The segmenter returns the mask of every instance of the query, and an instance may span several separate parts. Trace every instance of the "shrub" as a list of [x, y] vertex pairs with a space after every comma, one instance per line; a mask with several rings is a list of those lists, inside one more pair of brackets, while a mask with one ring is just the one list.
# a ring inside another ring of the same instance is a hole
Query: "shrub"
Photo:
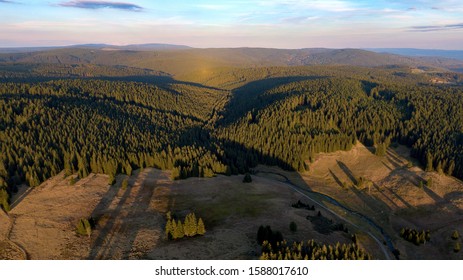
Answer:
[[197, 224], [197, 234], [202, 235], [204, 235], [206, 232], [205, 226], [203, 221], [200, 217]]
[[293, 233], [297, 231], [297, 224], [293, 221], [292, 221], [289, 226], [291, 232], [293, 232]]
[[243, 179], [243, 183], [248, 183], [252, 182], [252, 179], [250, 174], [248, 173], [246, 173]]
[[184, 237], [192, 237], [198, 235], [204, 235], [206, 231], [204, 223], [201, 218], [197, 219], [195, 213], [189, 213], [185, 218], [183, 224], [180, 219], [178, 220], [172, 217], [171, 213], [169, 211], [166, 215], [167, 223], [166, 221], [165, 232], [166, 239], [171, 240], [180, 239]]
[[454, 230], [451, 237], [453, 240], [457, 240], [459, 238], [459, 234], [457, 230]]
[[85, 218], [81, 218], [78, 223], [76, 227], [76, 232], [80, 235], [85, 235], [90, 236], [92, 231], [92, 227], [90, 222], [89, 219]]
[[460, 242], [456, 242], [454, 246], [454, 252], [457, 253], [461, 250], [461, 247]]

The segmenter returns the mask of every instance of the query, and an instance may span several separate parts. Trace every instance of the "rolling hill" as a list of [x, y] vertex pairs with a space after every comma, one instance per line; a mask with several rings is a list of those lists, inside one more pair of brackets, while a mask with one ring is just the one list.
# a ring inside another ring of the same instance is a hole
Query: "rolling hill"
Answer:
[[135, 45], [124, 47], [118, 47], [102, 45], [92, 46], [93, 45], [33, 52], [0, 54], [0, 63], [41, 63], [64, 64], [79, 64], [118, 65], [141, 68], [165, 72], [180, 78], [202, 75], [207, 75], [218, 69], [234, 67], [300, 66], [317, 65], [345, 65], [371, 67], [399, 66], [416, 67], [427, 69], [438, 69], [442, 71], [463, 68], [463, 62], [449, 59], [426, 59], [374, 52], [355, 49], [302, 49], [296, 50], [274, 49], [248, 48], [220, 49], [196, 49], [180, 46], [150, 45]]

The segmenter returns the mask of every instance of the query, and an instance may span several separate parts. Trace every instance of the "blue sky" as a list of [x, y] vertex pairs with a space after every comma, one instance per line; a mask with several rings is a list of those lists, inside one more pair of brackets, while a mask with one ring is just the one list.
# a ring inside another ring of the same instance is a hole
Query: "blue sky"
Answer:
[[449, 49], [463, 49], [463, 0], [442, 0], [438, 1], [422, 0], [401, 1], [395, 0], [382, 1], [345, 0], [235, 0], [201, 0], [197, 1], [175, 0], [164, 1], [154, 0], [150, 1], [124, 0], [117, 1], [47, 0], [0, 0], [0, 47], [65, 45], [91, 43], [124, 44], [159, 43], [185, 44], [195, 47], [268, 47], [285, 48], [328, 47], [332, 48], [401, 47]]

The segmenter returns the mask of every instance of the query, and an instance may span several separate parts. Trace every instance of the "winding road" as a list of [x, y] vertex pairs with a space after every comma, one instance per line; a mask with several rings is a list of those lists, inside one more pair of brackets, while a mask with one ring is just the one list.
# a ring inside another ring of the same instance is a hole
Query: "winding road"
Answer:
[[[331, 204], [340, 208], [349, 213], [358, 217], [379, 231], [386, 242], [387, 246], [392, 254], [394, 255], [395, 248], [389, 235], [384, 231], [382, 227], [375, 223], [372, 219], [365, 215], [361, 213], [351, 209], [341, 203], [335, 199], [325, 194], [303, 188], [293, 183], [288, 177], [283, 174], [275, 172], [265, 171], [256, 170], [254, 174], [258, 176], [259, 173], [276, 175], [281, 177], [285, 180], [281, 182], [283, 182], [290, 187], [295, 191], [302, 195], [316, 204], [320, 207], [334, 215], [347, 223], [360, 230], [359, 226], [342, 216], [327, 207], [308, 195], [309, 194], [315, 194], [321, 196], [327, 200]], [[365, 231], [378, 245], [381, 249], [386, 259], [390, 260], [391, 256], [390, 254], [383, 244], [374, 234], [369, 231]]]

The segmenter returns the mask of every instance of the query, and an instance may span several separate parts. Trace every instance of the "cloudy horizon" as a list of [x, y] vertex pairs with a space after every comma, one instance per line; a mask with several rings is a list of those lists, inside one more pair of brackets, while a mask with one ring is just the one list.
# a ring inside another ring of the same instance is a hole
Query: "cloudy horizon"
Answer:
[[319, 47], [336, 48], [410, 48], [433, 49], [462, 49], [463, 43], [463, 2], [456, 0], [431, 1], [427, 0], [400, 1], [330, 0], [319, 1], [287, 0], [264, 1], [260, 0], [216, 1], [205, 0], [193, 1], [182, 0], [160, 1], [132, 1], [36, 0], [29, 1], [15, 0], [0, 0], [0, 7], [2, 14], [0, 32], [0, 47], [22, 47], [55, 46], [96, 43], [119, 45], [155, 43], [177, 44], [195, 47], [254, 47], [299, 48]]

